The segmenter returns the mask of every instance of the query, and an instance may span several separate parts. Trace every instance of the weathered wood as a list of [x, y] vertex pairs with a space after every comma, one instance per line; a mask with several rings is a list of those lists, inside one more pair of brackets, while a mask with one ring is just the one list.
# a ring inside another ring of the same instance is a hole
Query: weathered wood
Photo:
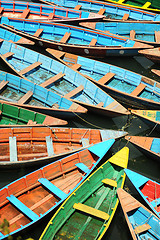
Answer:
[[79, 163], [75, 164], [78, 168], [79, 169], [84, 172], [87, 173], [88, 173], [89, 170], [87, 166], [83, 163]]
[[124, 14], [122, 18], [122, 20], [128, 20], [129, 16], [129, 14]]
[[36, 125], [37, 123], [35, 120], [34, 122], [31, 120], [29, 120], [27, 124], [28, 125]]
[[70, 67], [74, 70], [78, 70], [81, 66], [80, 64], [74, 64]]
[[104, 106], [104, 102], [101, 102], [96, 105], [98, 107], [103, 107]]
[[135, 228], [134, 230], [136, 234], [139, 234], [148, 230], [152, 228], [151, 227], [149, 224], [145, 223], [146, 224], [140, 225], [136, 227]]
[[97, 41], [98, 40], [93, 38], [89, 44], [89, 46], [95, 46]]
[[73, 208], [88, 214], [99, 218], [101, 219], [108, 220], [109, 218], [109, 214], [105, 212], [99, 210], [83, 204], [81, 203], [75, 203], [73, 206]]
[[19, 70], [19, 74], [23, 75], [30, 71], [34, 69], [42, 64], [41, 62], [36, 62], [32, 64], [25, 68], [20, 71]]
[[47, 151], [49, 157], [54, 155], [54, 151], [53, 146], [52, 137], [50, 136], [46, 136], [46, 139]]
[[55, 82], [59, 80], [64, 76], [65, 76], [65, 74], [61, 72], [56, 75], [47, 80], [41, 84], [40, 85], [40, 86], [45, 87], [47, 87]]
[[105, 13], [106, 9], [101, 8], [98, 13], [99, 15], [103, 15]]
[[130, 37], [133, 41], [135, 38], [135, 34], [136, 34], [135, 30], [131, 30], [130, 33]]
[[2, 58], [6, 58], [5, 59], [10, 57], [14, 55], [14, 53], [12, 52], [8, 52], [2, 55], [4, 57]]
[[77, 10], [81, 10], [79, 9], [83, 6], [81, 5], [76, 5], [74, 9]]
[[54, 18], [55, 14], [54, 13], [50, 13], [48, 17], [49, 20], [52, 20]]
[[3, 12], [4, 8], [5, 7], [0, 7], [0, 14]]
[[17, 154], [17, 146], [16, 137], [15, 136], [13, 137], [9, 137], [9, 145], [10, 159], [11, 162], [17, 162], [18, 161]]
[[33, 36], [38, 37], [40, 36], [44, 29], [37, 29], [37, 30], [33, 35]]
[[24, 96], [21, 96], [23, 97], [19, 99], [18, 104], [24, 104], [25, 103], [32, 97], [33, 93], [32, 91], [28, 91]]
[[60, 58], [65, 55], [65, 52], [64, 52], [57, 50], [48, 48], [45, 50], [57, 58]]
[[23, 19], [27, 18], [28, 14], [30, 13], [30, 9], [24, 9], [23, 14], [22, 12], [21, 18], [25, 18]]
[[1, 91], [6, 87], [9, 82], [9, 81], [2, 80], [4, 81], [0, 82], [0, 91]]
[[131, 93], [131, 95], [136, 96], [137, 96], [145, 89], [146, 85], [142, 83], [141, 83], [135, 88], [137, 89], [134, 89]]
[[99, 78], [98, 83], [102, 84], [103, 85], [110, 81], [115, 75], [115, 73], [109, 72], [107, 74], [100, 79]]
[[64, 95], [65, 98], [70, 98], [74, 96], [82, 91], [83, 91], [84, 87], [85, 86], [81, 85], [80, 86], [76, 88], [70, 92]]
[[66, 32], [60, 41], [60, 43], [66, 43], [70, 37], [71, 33]]
[[155, 39], [156, 43], [160, 43], [160, 31], [155, 31]]

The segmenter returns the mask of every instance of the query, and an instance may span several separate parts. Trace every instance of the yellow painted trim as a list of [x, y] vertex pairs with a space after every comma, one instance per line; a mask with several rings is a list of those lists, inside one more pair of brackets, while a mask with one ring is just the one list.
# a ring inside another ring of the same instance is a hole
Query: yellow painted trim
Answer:
[[107, 185], [114, 186], [112, 187], [117, 187], [117, 182], [115, 180], [109, 179], [103, 179], [102, 182], [103, 183]]

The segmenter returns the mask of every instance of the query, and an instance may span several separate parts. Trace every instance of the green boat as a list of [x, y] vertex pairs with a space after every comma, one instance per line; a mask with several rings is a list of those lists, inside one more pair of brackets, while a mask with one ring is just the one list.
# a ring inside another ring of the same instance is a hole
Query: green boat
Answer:
[[27, 126], [31, 127], [32, 126], [48, 126], [63, 125], [67, 124], [67, 122], [63, 120], [53, 117], [42, 114], [21, 108], [21, 107], [12, 106], [12, 105], [1, 102], [0, 103], [0, 127], [9, 127], [13, 126], [15, 127], [20, 125], [23, 126], [24, 124], [25, 128]]
[[124, 168], [126, 168], [128, 163], [129, 149], [126, 147], [124, 147], [101, 166], [91, 175], [87, 178], [85, 182], [78, 187], [67, 199], [58, 210], [52, 218], [46, 227], [39, 240], [51, 240], [53, 239], [58, 240], [62, 239], [69, 240], [73, 239], [80, 240], [86, 240], [101, 239], [105, 233], [108, 228], [116, 210], [119, 201], [117, 195], [117, 188], [123, 188], [125, 177]]

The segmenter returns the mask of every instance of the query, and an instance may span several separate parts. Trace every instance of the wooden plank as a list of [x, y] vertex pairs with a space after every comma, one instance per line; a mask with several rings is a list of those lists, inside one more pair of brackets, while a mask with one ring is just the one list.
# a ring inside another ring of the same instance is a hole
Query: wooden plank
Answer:
[[93, 38], [89, 44], [89, 46], [95, 46], [97, 41], [98, 40]]
[[29, 208], [25, 205], [17, 198], [13, 195], [11, 195], [6, 198], [17, 208], [30, 219], [33, 221], [37, 221], [35, 220], [39, 219], [39, 216], [35, 213]]
[[98, 13], [99, 15], [103, 15], [105, 13], [106, 9], [102, 8], [101, 8]]
[[60, 58], [65, 55], [65, 52], [64, 52], [57, 50], [48, 48], [45, 50], [57, 58]]
[[50, 13], [48, 17], [48, 20], [52, 20], [54, 18], [55, 14], [54, 13]]
[[76, 166], [82, 171], [86, 173], [88, 173], [89, 169], [88, 168], [85, 164], [81, 163], [78, 163], [74, 165]]
[[6, 87], [9, 82], [9, 81], [2, 80], [4, 81], [0, 82], [0, 91], [1, 91]]
[[126, 1], [124, 0], [119, 0], [118, 3], [122, 4], [122, 3]]
[[102, 77], [102, 78], [98, 80], [98, 84], [99, 83], [103, 85], [110, 81], [115, 75], [115, 73], [109, 72], [107, 74]]
[[41, 62], [36, 62], [32, 64], [25, 68], [20, 71], [19, 70], [19, 74], [23, 75], [30, 71], [34, 69], [42, 64]]
[[146, 2], [142, 7], [142, 8], [147, 9], [151, 4], [151, 2]]
[[0, 38], [0, 43], [4, 41], [5, 40]]
[[67, 195], [66, 193], [65, 193], [60, 189], [50, 182], [48, 179], [45, 178], [42, 178], [38, 179], [39, 182], [50, 191], [54, 194], [61, 199], [65, 199]]
[[33, 36], [38, 37], [40, 36], [44, 29], [37, 29], [37, 30], [33, 35]]
[[70, 37], [71, 33], [66, 32], [60, 41], [60, 43], [66, 43]]
[[130, 33], [130, 37], [133, 41], [135, 38], [135, 34], [136, 34], [135, 30], [131, 30]]
[[83, 148], [84, 147], [88, 147], [90, 145], [89, 140], [88, 138], [82, 138], [81, 140]]
[[18, 161], [17, 154], [17, 146], [16, 137], [9, 137], [9, 145], [10, 159], [11, 162], [17, 162]]
[[103, 107], [104, 106], [104, 102], [101, 102], [96, 105], [98, 107]]
[[22, 12], [21, 18], [25, 18], [23, 19], [27, 18], [28, 15], [30, 11], [30, 9], [24, 9], [23, 14]]
[[112, 187], [117, 187], [117, 182], [115, 180], [109, 179], [103, 179], [102, 182], [103, 183], [107, 185], [114, 186]]
[[80, 64], [74, 64], [70, 67], [74, 70], [78, 70], [81, 66]]
[[50, 136], [46, 136], [47, 152], [49, 157], [53, 156], [54, 154], [53, 144], [52, 137]]
[[2, 58], [6, 58], [5, 59], [10, 57], [14, 55], [14, 53], [12, 52], [8, 52], [2, 55], [4, 57]]
[[155, 31], [155, 41], [156, 43], [160, 43], [160, 31]]
[[80, 86], [76, 88], [70, 92], [64, 95], [65, 98], [70, 98], [74, 96], [82, 91], [83, 91], [84, 87], [85, 86], [81, 85]]
[[21, 97], [18, 102], [18, 104], [24, 104], [25, 103], [32, 97], [33, 93], [32, 91], [29, 91]]
[[81, 10], [79, 9], [83, 6], [81, 5], [76, 5], [74, 9], [77, 10]]
[[129, 16], [130, 15], [125, 13], [122, 18], [122, 20], [125, 20], [123, 21], [128, 20]]
[[131, 95], [136, 96], [137, 96], [145, 89], [146, 85], [142, 83], [140, 83], [136, 88], [136, 89], [131, 92]]
[[47, 80], [41, 84], [39, 85], [43, 87], [47, 87], [52, 84], [59, 80], [64, 76], [65, 76], [65, 74], [61, 72], [56, 75]]
[[36, 125], [37, 123], [35, 120], [34, 122], [31, 120], [29, 120], [27, 124], [28, 125]]
[[135, 228], [134, 230], [136, 234], [139, 234], [148, 230], [152, 228], [151, 227], [148, 223], [144, 223], [146, 224], [140, 225], [136, 227]]
[[107, 213], [91, 207], [83, 204], [81, 203], [75, 203], [73, 206], [73, 208], [88, 214], [99, 218], [101, 219], [108, 220], [109, 218], [109, 214], [107, 214]]
[[0, 13], [1, 15], [4, 9], [4, 7], [0, 7]]

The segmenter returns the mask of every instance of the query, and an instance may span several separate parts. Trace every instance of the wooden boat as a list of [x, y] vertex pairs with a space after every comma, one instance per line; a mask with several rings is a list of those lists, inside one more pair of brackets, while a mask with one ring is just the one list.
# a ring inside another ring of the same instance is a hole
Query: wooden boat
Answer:
[[159, 228], [160, 223], [160, 219], [155, 215], [148, 209], [138, 201], [125, 191], [122, 189], [118, 189], [117, 191], [118, 195], [124, 214], [127, 223], [132, 236], [133, 240], [137, 240], [150, 239], [155, 240], [160, 239], [160, 226]]
[[149, 2], [150, 1], [144, 0], [137, 0], [139, 1], [135, 0], [105, 0], [105, 1], [117, 4], [118, 4], [122, 5], [121, 4], [125, 6], [132, 7], [140, 9], [144, 9], [145, 10], [157, 12], [158, 12], [159, 14], [160, 10], [159, 0], [153, 0]]
[[20, 18], [29, 19], [40, 20], [38, 19], [49, 21], [59, 22], [72, 23], [76, 23], [87, 20], [88, 21], [97, 21], [104, 18], [102, 17], [105, 17], [96, 13], [91, 13], [80, 10], [76, 10], [68, 8], [53, 6], [29, 2], [11, 1], [6, 1], [2, 0], [0, 1], [1, 13], [0, 11], [1, 16], [10, 17]]
[[[67, 155], [78, 151], [88, 147], [99, 142], [105, 141], [109, 139], [119, 139], [125, 136], [128, 133], [123, 131], [107, 130], [75, 128], [67, 128], [35, 127], [37, 128], [32, 127], [28, 128], [16, 128], [0, 129], [0, 167], [10, 167], [31, 166], [41, 164], [45, 164], [58, 159]], [[16, 154], [13, 162], [12, 149], [12, 145], [14, 141]]]
[[53, 59], [29, 49], [22, 47], [6, 41], [2, 41], [0, 44], [0, 55], [2, 60], [17, 74], [21, 77], [26, 78], [30, 81], [35, 83], [50, 90], [59, 94], [81, 105], [89, 110], [99, 114], [105, 115], [109, 117], [114, 117], [122, 115], [126, 115], [130, 114], [130, 112], [97, 86], [91, 82], [86, 78], [67, 66]]
[[130, 180], [138, 192], [145, 201], [156, 215], [159, 217], [160, 217], [160, 184], [142, 175], [130, 170], [126, 169], [125, 171], [127, 175], [127, 176]]
[[39, 113], [29, 110], [19, 107], [10, 105], [10, 104], [0, 102], [0, 117], [1, 115], [0, 122], [0, 128], [4, 128], [17, 127], [21, 125], [22, 126], [28, 127], [35, 126], [35, 127], [40, 126], [47, 126], [66, 125], [67, 123], [68, 122], [54, 117], [53, 117]]
[[16, 106], [23, 107], [30, 110], [53, 116], [62, 118], [63, 119], [69, 119], [81, 114], [87, 112], [87, 109], [84, 108], [78, 104], [74, 103], [70, 100], [59, 95], [58, 94], [51, 91], [38, 85], [17, 76], [1, 71], [0, 72], [0, 101], [2, 102], [6, 102], [7, 100], [11, 104]]
[[160, 138], [149, 137], [137, 136], [126, 136], [125, 139], [132, 143], [135, 146], [141, 151], [145, 154], [152, 158], [160, 161]]
[[9, 229], [10, 233], [8, 234], [1, 231], [0, 234], [1, 239], [5, 239], [10, 235], [16, 234], [30, 226], [41, 220], [48, 214], [56, 208], [73, 192], [75, 188], [79, 186], [97, 165], [103, 158], [107, 152], [114, 142], [111, 138], [110, 140], [96, 144], [86, 149], [55, 162], [45, 166], [11, 183], [0, 190], [0, 203], [1, 209], [0, 222], [2, 223], [5, 218], [9, 223]]
[[151, 79], [141, 75], [119, 67], [111, 65], [106, 63], [83, 57], [68, 53], [56, 51], [57, 50], [49, 49], [45, 49], [60, 61], [66, 64], [74, 69], [78, 64], [78, 70], [82, 75], [86, 77], [112, 96], [113, 97], [123, 104], [125, 103], [126, 106], [133, 107], [155, 109], [160, 109], [160, 83], [157, 82]]
[[160, 131], [160, 111], [152, 110], [131, 110], [131, 113], [137, 116], [144, 121], [149, 125], [153, 127], [153, 131], [154, 130]]
[[66, 239], [69, 237], [73, 239], [102, 239], [103, 235], [107, 230], [110, 224], [115, 212], [118, 205], [117, 188], [123, 188], [124, 183], [125, 179], [124, 168], [127, 167], [128, 161], [129, 150], [126, 146], [113, 156], [105, 163], [99, 168], [78, 187], [61, 206], [54, 215], [46, 227], [39, 240]]
[[150, 60], [156, 63], [160, 63], [160, 49], [158, 48], [153, 48], [155, 49], [140, 50], [139, 53], [143, 55]]
[[25, 19], [12, 18], [0, 17], [0, 23], [5, 25], [4, 28], [8, 29], [8, 30], [28, 39], [35, 42], [35, 44], [41, 47], [45, 48], [49, 47], [58, 50], [62, 50], [67, 52], [74, 53], [79, 55], [83, 55], [95, 57], [118, 56], [133, 56], [138, 54], [138, 50], [142, 49], [153, 48], [153, 46], [127, 39], [123, 37], [115, 36], [111, 34], [103, 33], [84, 28], [82, 28], [65, 24], [59, 23], [44, 22]]
[[133, 7], [129, 7], [117, 4], [113, 4], [108, 2], [101, 1], [83, 0], [76, 0], [78, 1], [72, 0], [44, 0], [39, 0], [40, 2], [51, 5], [57, 5], [69, 8], [80, 9], [85, 11], [94, 12], [105, 15], [106, 16], [105, 21], [119, 21], [117, 22], [127, 21], [131, 22], [133, 21], [138, 22], [136, 21], [147, 22], [153, 22], [155, 21], [159, 22], [160, 20], [160, 15], [152, 12], [146, 11], [143, 9], [137, 9]]
[[152, 72], [157, 75], [160, 76], [160, 70], [156, 69], [151, 69]]
[[126, 22], [92, 22], [86, 21], [88, 22], [84, 22], [80, 23], [81, 26], [86, 27], [90, 29], [97, 30], [97, 31], [109, 33], [114, 34], [121, 36], [123, 36], [135, 41], [141, 42], [146, 44], [150, 44], [156, 47], [159, 47], [160, 45], [160, 26], [159, 24], [147, 23], [136, 22], [132, 23]]

